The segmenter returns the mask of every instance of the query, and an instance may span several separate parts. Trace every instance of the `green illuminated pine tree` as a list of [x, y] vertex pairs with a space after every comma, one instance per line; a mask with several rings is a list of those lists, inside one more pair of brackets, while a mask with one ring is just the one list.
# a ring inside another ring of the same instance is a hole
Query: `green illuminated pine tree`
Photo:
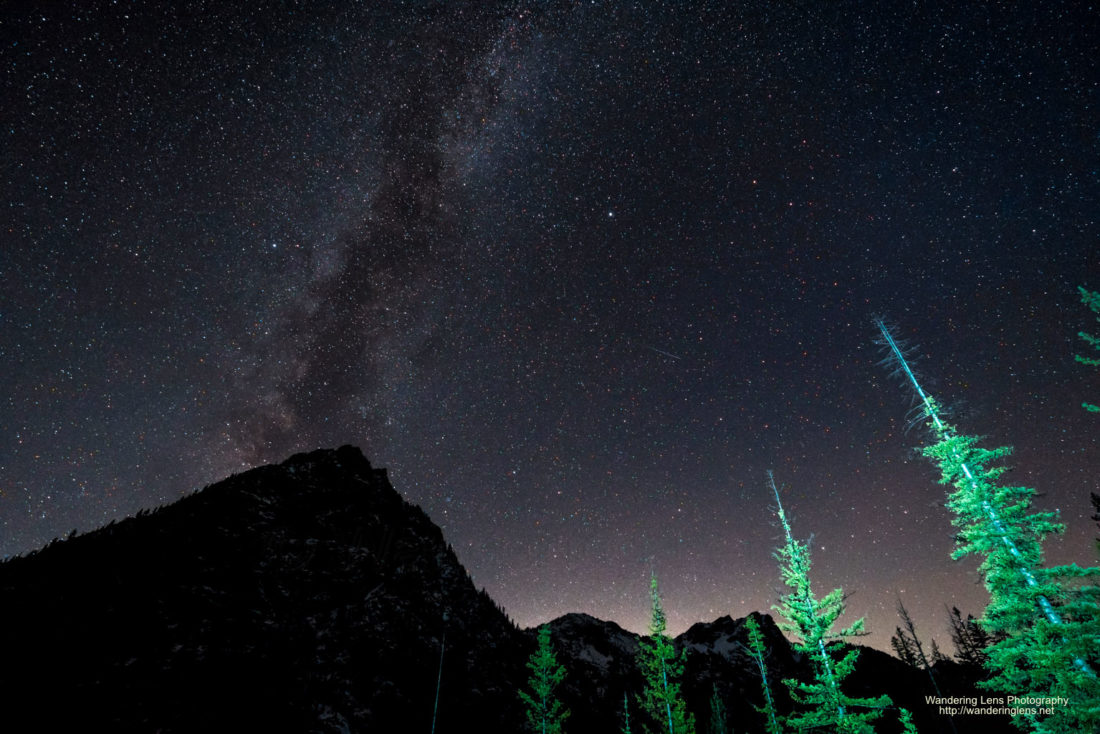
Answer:
[[[1079, 286], [1078, 289], [1083, 303], [1093, 312], [1099, 315], [1096, 320], [1100, 321], [1100, 292], [1091, 291]], [[1100, 337], [1081, 331], [1078, 336], [1096, 351], [1100, 351]], [[1075, 361], [1091, 366], [1100, 367], [1100, 357], [1087, 357], [1075, 354]], [[1090, 412], [1100, 412], [1100, 406], [1086, 402], [1081, 405]]]
[[814, 680], [808, 683], [795, 680], [785, 681], [795, 702], [801, 709], [787, 717], [786, 724], [795, 730], [820, 728], [844, 734], [873, 734], [872, 722], [880, 716], [882, 709], [891, 706], [890, 697], [855, 698], [843, 693], [842, 682], [853, 670], [859, 651], [853, 648], [843, 652], [841, 643], [845, 638], [865, 634], [862, 617], [847, 628], [834, 632], [833, 625], [846, 609], [842, 589], [835, 589], [820, 600], [814, 597], [809, 576], [810, 558], [807, 544], [794, 540], [774, 482], [769, 471], [769, 477], [776, 500], [778, 515], [785, 533], [785, 543], [776, 553], [783, 579], [790, 592], [775, 608], [786, 621], [778, 626], [795, 636], [794, 648], [809, 657], [813, 664]]
[[677, 656], [672, 641], [666, 633], [666, 619], [661, 602], [656, 574], [653, 574], [650, 585], [652, 608], [649, 636], [642, 638], [639, 643], [638, 666], [644, 676], [644, 689], [638, 700], [638, 704], [649, 720], [652, 733], [668, 732], [668, 734], [694, 734], [694, 717], [687, 712], [686, 705], [680, 693], [680, 682], [683, 672], [686, 649]]
[[899, 716], [902, 726], [902, 734], [918, 734], [917, 730], [911, 716], [910, 712], [904, 708], [899, 709]]
[[923, 453], [938, 464], [942, 473], [941, 483], [954, 485], [946, 506], [955, 514], [953, 522], [959, 530], [954, 559], [974, 554], [984, 559], [979, 567], [991, 599], [979, 624], [989, 635], [1001, 638], [985, 650], [987, 668], [994, 674], [983, 685], [1012, 695], [1045, 698], [1069, 698], [1070, 705], [1049, 707], [1050, 714], [1016, 716], [1016, 725], [1039, 732], [1100, 731], [1100, 686], [1095, 671], [1100, 665], [1100, 569], [1069, 565], [1043, 569], [1042, 543], [1047, 534], [1063, 532], [1055, 512], [1032, 512], [1033, 489], [999, 484], [1006, 467], [994, 465], [1012, 453], [1010, 448], [985, 449], [978, 446], [977, 437], [957, 435], [951, 426], [935, 420], [931, 425], [939, 440]]
[[760, 674], [765, 703], [764, 707], [758, 709], [765, 717], [765, 734], [782, 734], [782, 729], [779, 718], [776, 712], [770, 689], [765, 661], [765, 645], [759, 625], [754, 617], [750, 616], [746, 620], [746, 626], [748, 634], [750, 654], [757, 665]]
[[548, 625], [542, 625], [538, 630], [538, 647], [526, 663], [532, 674], [528, 681], [529, 691], [520, 691], [519, 696], [527, 706], [526, 716], [529, 729], [537, 734], [562, 734], [562, 724], [569, 715], [569, 711], [564, 709], [562, 703], [554, 696], [554, 690], [562, 681], [566, 674], [565, 668], [558, 663], [551, 644], [551, 633]]
[[1047, 535], [1063, 531], [1055, 512], [1032, 512], [1033, 489], [1000, 485], [1005, 468], [996, 464], [1011, 454], [1011, 448], [983, 449], [975, 436], [962, 436], [940, 419], [938, 405], [924, 392], [889, 330], [880, 319], [877, 324], [899, 370], [913, 386], [937, 443], [924, 449], [924, 454], [938, 464], [942, 473], [941, 483], [954, 486], [946, 505], [954, 514], [953, 522], [959, 530], [953, 558], [975, 555], [983, 559], [979, 567], [991, 599], [979, 624], [992, 637], [1003, 636], [985, 650], [990, 679], [980, 685], [1013, 696], [1043, 699], [1066, 699], [1068, 703], [1041, 707], [1021, 707], [1022, 713], [1014, 717], [1015, 725], [1050, 734], [1100, 730], [1100, 685], [1096, 672], [1100, 659], [1100, 588], [1095, 584], [1100, 570], [1071, 565], [1042, 569], [1042, 543]]

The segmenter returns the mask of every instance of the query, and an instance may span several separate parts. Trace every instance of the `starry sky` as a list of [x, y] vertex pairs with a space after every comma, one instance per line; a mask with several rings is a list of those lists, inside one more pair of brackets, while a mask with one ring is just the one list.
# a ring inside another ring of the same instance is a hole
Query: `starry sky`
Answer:
[[3, 221], [0, 278], [0, 553], [9, 555], [178, 497], [232, 473], [318, 447], [354, 443], [438, 523], [477, 582], [525, 626], [578, 610], [645, 631], [649, 569], [659, 572], [672, 633], [699, 621], [769, 609], [782, 591], [773, 552], [780, 542], [765, 474], [774, 468], [796, 536], [812, 539], [815, 590], [846, 589], [851, 617], [867, 616], [873, 646], [887, 647], [900, 596], [927, 638], [949, 651], [944, 604], [978, 614], [987, 600], [971, 562], [951, 562], [952, 532], [935, 469], [913, 451], [928, 435], [908, 421], [910, 394], [879, 362], [873, 316], [888, 317], [926, 382], [961, 429], [1014, 447], [1012, 482], [1037, 488], [1039, 508], [1061, 510], [1067, 534], [1046, 544], [1050, 561], [1095, 563], [1089, 491], [1100, 491], [1100, 422], [1078, 405], [1100, 399], [1100, 374], [1073, 361], [1079, 329], [1098, 329], [1076, 294], [1078, 284], [1098, 289], [1098, 18], [1080, 3], [802, 2], [148, 2], [11, 3], [0, 12]]

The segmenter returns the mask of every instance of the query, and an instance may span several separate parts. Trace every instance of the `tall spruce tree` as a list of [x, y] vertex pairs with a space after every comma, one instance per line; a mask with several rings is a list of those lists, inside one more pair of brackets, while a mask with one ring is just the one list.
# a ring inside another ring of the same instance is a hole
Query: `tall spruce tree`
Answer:
[[640, 639], [637, 662], [644, 679], [643, 693], [638, 697], [639, 706], [648, 718], [651, 732], [667, 732], [671, 734], [694, 734], [694, 717], [688, 712], [680, 691], [680, 680], [683, 674], [686, 649], [677, 655], [672, 641], [666, 633], [667, 623], [660, 596], [656, 573], [651, 575], [650, 589], [651, 595], [651, 619], [649, 635]]
[[991, 678], [982, 685], [1013, 695], [1044, 699], [1067, 699], [1071, 704], [1040, 708], [1022, 708], [1013, 723], [1039, 732], [1095, 731], [1100, 728], [1100, 687], [1095, 670], [1100, 660], [1100, 588], [1095, 583], [1100, 570], [1071, 565], [1042, 569], [1042, 542], [1048, 534], [1062, 531], [1054, 512], [1031, 512], [1032, 489], [1000, 486], [999, 480], [1006, 468], [997, 464], [1011, 453], [1011, 448], [984, 449], [978, 446], [978, 437], [960, 435], [940, 418], [938, 406], [922, 389], [895, 340], [880, 319], [877, 324], [894, 361], [915, 390], [937, 443], [922, 450], [942, 471], [941, 483], [953, 486], [946, 505], [954, 514], [953, 522], [959, 530], [954, 559], [974, 554], [984, 558], [979, 568], [991, 597], [980, 624], [989, 634], [1005, 636], [986, 650]]
[[977, 437], [956, 435], [950, 425], [936, 424], [938, 442], [922, 451], [939, 465], [943, 475], [940, 482], [954, 486], [947, 503], [959, 532], [954, 559], [974, 554], [984, 558], [979, 568], [991, 599], [978, 625], [989, 634], [1001, 638], [985, 649], [992, 677], [984, 684], [991, 689], [1038, 698], [1064, 698], [1081, 704], [1055, 707], [1043, 716], [1027, 708], [1013, 719], [1019, 726], [1041, 732], [1090, 731], [1100, 730], [1100, 686], [1095, 671], [1100, 662], [1100, 588], [1096, 584], [1100, 569], [1069, 565], [1043, 569], [1042, 542], [1048, 534], [1063, 532], [1055, 512], [1031, 512], [1032, 488], [999, 485], [998, 480], [1006, 469], [992, 464], [1009, 455], [1011, 448], [984, 449], [977, 446]]
[[[1092, 291], [1079, 286], [1079, 293], [1082, 301], [1090, 310], [1098, 315], [1097, 321], [1100, 321], [1100, 292]], [[1081, 331], [1078, 336], [1096, 351], [1100, 351], [1100, 337]], [[1100, 358], [1075, 355], [1075, 361], [1091, 366], [1100, 367]], [[1100, 406], [1083, 401], [1082, 407], [1091, 412], [1100, 412]]]
[[754, 617], [750, 616], [745, 621], [749, 642], [749, 652], [757, 666], [761, 679], [764, 696], [764, 706], [756, 709], [765, 716], [765, 734], [782, 734], [783, 730], [776, 711], [770, 688], [765, 660], [766, 650], [763, 636], [758, 623]]
[[527, 666], [531, 671], [531, 676], [528, 681], [529, 691], [520, 691], [519, 696], [527, 706], [526, 716], [529, 729], [537, 734], [562, 734], [562, 724], [570, 713], [556, 697], [553, 692], [566, 676], [565, 668], [558, 663], [551, 642], [551, 632], [549, 626], [545, 624], [538, 628], [537, 647], [528, 660]]
[[785, 681], [795, 702], [805, 708], [786, 717], [786, 725], [797, 730], [823, 727], [844, 734], [874, 734], [871, 724], [892, 701], [886, 695], [873, 698], [854, 698], [842, 692], [843, 681], [853, 670], [858, 654], [856, 649], [842, 650], [842, 640], [865, 633], [862, 617], [847, 628], [834, 632], [833, 625], [845, 611], [844, 595], [842, 589], [835, 589], [820, 600], [814, 597], [809, 576], [810, 560], [808, 545], [794, 539], [782, 506], [772, 472], [767, 474], [777, 503], [777, 513], [785, 533], [785, 543], [776, 553], [783, 580], [791, 592], [775, 608], [786, 621], [780, 624], [780, 628], [796, 636], [795, 648], [812, 659], [815, 679], [809, 683], [792, 680]]

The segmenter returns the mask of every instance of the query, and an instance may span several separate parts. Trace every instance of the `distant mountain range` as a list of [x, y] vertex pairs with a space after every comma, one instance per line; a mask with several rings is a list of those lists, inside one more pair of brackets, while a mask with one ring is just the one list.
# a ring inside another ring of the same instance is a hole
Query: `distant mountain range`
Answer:
[[[168, 506], [0, 563], [0, 728], [13, 732], [425, 732], [506, 732], [524, 732], [524, 711], [516, 692], [527, 684], [526, 660], [535, 647], [534, 630], [519, 630], [485, 592], [477, 590], [437, 526], [393, 489], [384, 470], [373, 469], [356, 447], [306, 453], [229, 478]], [[558, 659], [569, 672], [558, 693], [572, 713], [565, 726], [568, 734], [618, 733], [624, 696], [639, 692], [642, 681], [634, 663], [639, 636], [585, 614], [568, 614], [550, 623]], [[708, 731], [710, 697], [718, 691], [735, 732], [763, 731], [761, 677], [748, 655], [744, 621], [726, 617], [693, 626], [674, 641], [688, 652], [683, 692], [701, 733]], [[920, 732], [1014, 732], [1006, 719], [986, 716], [949, 720], [923, 701], [933, 690], [928, 676], [877, 650], [863, 647], [857, 669], [848, 681], [852, 695], [885, 694], [914, 712]], [[769, 650], [769, 675], [781, 712], [791, 706], [782, 678], [809, 678], [809, 665], [790, 645], [768, 615], [758, 616]], [[943, 696], [978, 696], [972, 682], [980, 672], [948, 662], [936, 666], [937, 681]], [[886, 713], [879, 731], [897, 732], [896, 715]]]

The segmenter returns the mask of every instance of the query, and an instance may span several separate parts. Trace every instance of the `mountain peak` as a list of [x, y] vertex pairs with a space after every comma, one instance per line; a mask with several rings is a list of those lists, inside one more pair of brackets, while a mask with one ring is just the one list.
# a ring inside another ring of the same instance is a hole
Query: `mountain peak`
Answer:
[[309, 470], [316, 466], [328, 466], [362, 476], [371, 476], [377, 471], [385, 476], [385, 469], [375, 470], [365, 456], [360, 448], [352, 445], [344, 445], [336, 449], [319, 449], [308, 452], [296, 453], [278, 465], [291, 470]]
[[[488, 662], [494, 647], [521, 649], [523, 637], [487, 595], [477, 590], [438, 529], [419, 508], [405, 501], [391, 486], [384, 470], [374, 469], [358, 448], [346, 446], [294, 455], [282, 463], [255, 468], [209, 486], [170, 505], [0, 564], [0, 606], [7, 616], [0, 637], [5, 656], [0, 685], [19, 706], [5, 713], [51, 731], [84, 728], [89, 720], [127, 729], [178, 731], [220, 730], [230, 726], [308, 731], [320, 721], [369, 721], [386, 730], [398, 712], [431, 708], [442, 638], [463, 669], [451, 674], [477, 680], [464, 667], [474, 663], [500, 678], [522, 668], [522, 659], [501, 665]], [[452, 713], [483, 703], [480, 697], [452, 686], [439, 703]], [[499, 690], [502, 684], [493, 678], [480, 684], [483, 690]], [[49, 703], [59, 696], [71, 700], [64, 710]]]
[[[392, 731], [430, 727], [435, 716], [441, 731], [465, 730], [473, 720], [493, 731], [520, 731], [524, 718], [517, 692], [528, 684], [525, 663], [535, 646], [533, 630], [519, 631], [486, 593], [477, 590], [440, 531], [420, 508], [405, 501], [357, 447], [311, 451], [233, 476], [157, 510], [48, 547], [39, 552], [0, 563], [0, 649], [4, 650], [0, 689], [6, 692], [5, 723], [11, 730], [214, 731]], [[574, 612], [550, 621], [553, 643], [568, 674], [559, 691], [572, 713], [570, 734], [616, 730], [624, 696], [631, 700], [643, 687], [636, 660], [640, 636], [586, 614]], [[687, 655], [683, 690], [691, 711], [706, 712], [713, 690], [723, 695], [738, 729], [755, 726], [759, 671], [746, 654], [744, 621], [725, 616], [693, 626], [674, 641]], [[889, 692], [897, 704], [918, 702], [923, 675], [878, 651], [864, 650], [852, 684], [874, 693]], [[773, 680], [807, 677], [809, 668], [766, 614], [758, 617], [768, 648], [768, 670]], [[790, 706], [780, 685], [773, 686], [778, 701]]]

